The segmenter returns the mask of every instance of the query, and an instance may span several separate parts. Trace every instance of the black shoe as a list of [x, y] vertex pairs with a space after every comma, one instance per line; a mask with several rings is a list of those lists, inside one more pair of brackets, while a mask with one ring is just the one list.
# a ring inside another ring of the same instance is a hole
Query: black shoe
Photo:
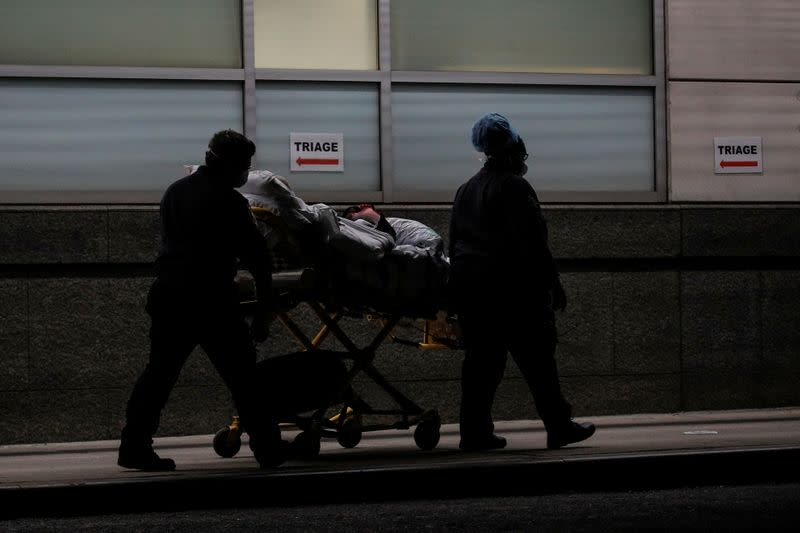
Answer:
[[548, 429], [547, 440], [547, 449], [557, 449], [572, 443], [580, 442], [589, 438], [595, 433], [595, 426], [590, 423], [577, 423], [571, 420], [565, 425], [560, 426], [556, 429]]
[[266, 446], [251, 446], [254, 455], [259, 464], [262, 469], [273, 468], [280, 466], [288, 459], [294, 455], [294, 450], [291, 443], [285, 440], [281, 440]]
[[149, 446], [139, 446], [135, 447], [124, 443], [120, 445], [117, 464], [122, 467], [126, 468], [152, 472], [159, 471], [172, 471], [176, 469], [176, 464], [172, 459], [159, 457], [157, 453]]
[[489, 435], [477, 438], [473, 437], [462, 438], [459, 445], [459, 449], [466, 451], [482, 451], [494, 449], [501, 449], [506, 447], [507, 442], [505, 438], [494, 434]]

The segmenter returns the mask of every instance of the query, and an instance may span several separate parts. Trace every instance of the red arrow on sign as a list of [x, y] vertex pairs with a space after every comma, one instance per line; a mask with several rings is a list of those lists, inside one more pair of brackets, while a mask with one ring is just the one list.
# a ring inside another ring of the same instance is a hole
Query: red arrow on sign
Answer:
[[724, 161], [724, 160], [719, 163], [722, 168], [729, 167], [754, 167], [758, 166], [758, 161]]
[[339, 159], [333, 159], [311, 158], [298, 158], [296, 161], [298, 165], [339, 165]]

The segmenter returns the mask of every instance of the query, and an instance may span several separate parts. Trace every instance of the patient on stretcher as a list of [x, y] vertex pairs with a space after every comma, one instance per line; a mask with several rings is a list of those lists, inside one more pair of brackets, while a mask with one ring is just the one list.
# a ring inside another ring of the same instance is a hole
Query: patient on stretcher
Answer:
[[264, 170], [250, 171], [247, 183], [240, 190], [252, 207], [257, 223], [272, 247], [276, 271], [296, 269], [310, 266], [325, 271], [338, 293], [355, 301], [393, 311], [408, 311], [418, 316], [433, 316], [444, 299], [449, 263], [441, 236], [426, 224], [410, 219], [384, 216], [371, 204], [359, 204], [346, 208], [341, 215], [333, 208], [323, 203], [308, 205], [291, 188], [286, 178]]

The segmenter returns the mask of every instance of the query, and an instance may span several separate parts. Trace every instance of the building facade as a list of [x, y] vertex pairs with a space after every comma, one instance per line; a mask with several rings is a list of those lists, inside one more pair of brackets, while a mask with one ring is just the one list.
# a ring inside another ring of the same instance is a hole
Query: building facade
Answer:
[[[449, 204], [457, 187], [481, 165], [468, 140], [473, 120], [489, 110], [508, 115], [532, 152], [529, 177], [539, 193], [570, 302], [559, 318], [559, 362], [565, 391], [579, 415], [786, 406], [800, 403], [800, 134], [800, 5], [790, 0], [504, 0], [496, 2], [397, 0], [172, 0], [163, 2], [8, 0], [0, 10], [0, 443], [117, 438], [129, 389], [148, 358], [147, 317], [143, 308], [158, 243], [158, 200], [166, 186], [184, 173], [183, 165], [200, 163], [210, 134], [230, 126], [257, 141], [255, 166], [282, 174], [305, 201], [344, 205], [369, 201], [388, 214], [421, 220], [447, 237]], [[377, 364], [396, 385], [424, 406], [438, 408], [446, 423], [457, 419], [461, 354], [458, 350], [424, 351], [390, 344], [380, 349]], [[232, 411], [227, 390], [199, 352], [191, 358], [165, 412], [160, 434], [210, 433], [226, 422]], [[292, 140], [328, 135], [340, 140], [341, 168], [298, 168]], [[532, 399], [511, 365], [495, 406], [498, 420], [536, 417]], [[299, 349], [278, 324], [261, 352], [264, 357]], [[356, 338], [369, 339], [361, 323], [344, 323]], [[299, 307], [299, 320], [313, 329], [311, 313]], [[380, 403], [380, 391], [363, 386]]]

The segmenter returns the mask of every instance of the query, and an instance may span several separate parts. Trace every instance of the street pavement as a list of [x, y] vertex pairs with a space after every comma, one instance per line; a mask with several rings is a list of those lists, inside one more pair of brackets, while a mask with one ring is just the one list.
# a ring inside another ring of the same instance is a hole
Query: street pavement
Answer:
[[[546, 450], [546, 435], [540, 421], [497, 421], [495, 431], [509, 439], [506, 449], [483, 452], [459, 451], [457, 425], [442, 425], [440, 442], [434, 450], [420, 450], [413, 440], [413, 429], [366, 432], [356, 448], [344, 449], [333, 439], [323, 439], [320, 454], [312, 459], [292, 459], [275, 469], [260, 469], [245, 441], [236, 457], [222, 458], [213, 451], [211, 435], [157, 438], [154, 445], [159, 455], [176, 460], [176, 472], [150, 473], [122, 469], [116, 465], [117, 441], [34, 444], [0, 446], [0, 520], [28, 516], [63, 516], [113, 513], [305, 504], [547, 494], [564, 492], [619, 491], [751, 483], [800, 482], [800, 407], [774, 409], [625, 415], [579, 418], [596, 423], [597, 432], [591, 439], [556, 450]], [[286, 428], [283, 438], [292, 439], [296, 432]]]

